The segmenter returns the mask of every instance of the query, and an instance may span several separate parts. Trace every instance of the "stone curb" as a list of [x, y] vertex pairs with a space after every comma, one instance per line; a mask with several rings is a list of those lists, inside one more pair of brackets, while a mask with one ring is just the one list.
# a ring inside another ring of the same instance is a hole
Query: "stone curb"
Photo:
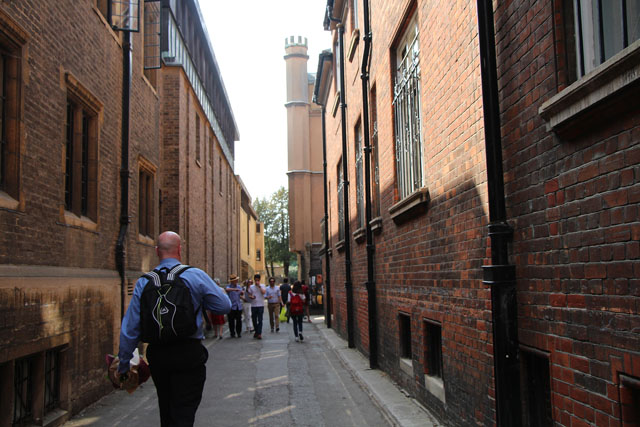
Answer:
[[333, 330], [328, 328], [323, 324], [314, 322], [316, 327], [331, 349], [335, 351], [344, 365], [353, 373], [354, 377], [384, 413], [392, 425], [404, 427], [435, 427], [443, 425], [437, 422], [436, 418], [421, 405], [413, 399], [405, 395], [390, 379], [383, 371], [369, 368], [369, 361], [361, 353], [354, 349], [349, 349], [346, 342]]

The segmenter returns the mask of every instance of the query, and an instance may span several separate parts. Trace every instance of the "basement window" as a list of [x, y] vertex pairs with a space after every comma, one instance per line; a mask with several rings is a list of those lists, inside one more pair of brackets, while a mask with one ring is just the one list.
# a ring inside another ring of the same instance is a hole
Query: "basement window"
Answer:
[[399, 313], [399, 333], [400, 341], [399, 339], [400, 347], [399, 351], [400, 359], [400, 367], [406, 374], [413, 375], [411, 336], [411, 319], [409, 314], [403, 313]]
[[636, 426], [640, 425], [640, 379], [638, 378], [629, 376], [625, 374], [620, 374], [620, 400], [623, 426]]
[[551, 399], [550, 372], [548, 354], [535, 349], [521, 349], [521, 388], [523, 427], [541, 427], [553, 425], [551, 406]]
[[15, 361], [14, 376], [14, 395], [13, 416], [12, 425], [20, 425], [32, 420], [33, 416], [32, 408], [33, 400], [33, 391], [34, 357], [25, 357]]
[[443, 402], [445, 402], [445, 393], [443, 379], [442, 337], [442, 328], [440, 323], [428, 320], [424, 320], [424, 339], [425, 381], [425, 388], [436, 397]]

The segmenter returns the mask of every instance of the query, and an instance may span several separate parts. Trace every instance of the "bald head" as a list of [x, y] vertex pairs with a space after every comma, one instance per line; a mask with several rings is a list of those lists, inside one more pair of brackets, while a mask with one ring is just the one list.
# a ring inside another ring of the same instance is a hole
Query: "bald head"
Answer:
[[156, 250], [157, 254], [160, 260], [167, 258], [175, 258], [180, 260], [181, 254], [181, 240], [180, 236], [176, 233], [171, 231], [166, 231], [159, 235]]

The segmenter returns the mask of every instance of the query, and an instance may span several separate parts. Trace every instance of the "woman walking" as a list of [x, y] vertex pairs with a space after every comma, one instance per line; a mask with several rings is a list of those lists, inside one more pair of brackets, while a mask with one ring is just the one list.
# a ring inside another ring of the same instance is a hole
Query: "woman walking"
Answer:
[[293, 284], [293, 289], [289, 293], [289, 309], [290, 315], [293, 321], [293, 328], [296, 342], [305, 340], [302, 334], [303, 322], [303, 316], [305, 296], [303, 292], [301, 283], [297, 281]]

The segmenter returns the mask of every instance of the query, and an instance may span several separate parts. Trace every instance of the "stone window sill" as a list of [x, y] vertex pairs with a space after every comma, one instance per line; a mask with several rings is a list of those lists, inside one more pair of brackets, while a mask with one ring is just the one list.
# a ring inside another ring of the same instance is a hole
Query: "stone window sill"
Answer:
[[547, 121], [547, 129], [570, 137], [586, 131], [585, 123], [593, 124], [594, 120], [601, 122], [620, 114], [620, 108], [637, 108], [637, 98], [639, 90], [638, 85], [640, 81], [640, 39], [602, 64], [593, 71], [572, 84], [542, 104], [538, 113]]
[[376, 217], [370, 221], [370, 225], [373, 233], [380, 233], [382, 230], [382, 217]]
[[413, 364], [411, 359], [407, 358], [402, 358], [402, 356], [399, 360], [399, 362], [400, 370], [412, 377], [413, 377]]
[[442, 379], [437, 377], [431, 376], [425, 374], [424, 378], [425, 382], [425, 387], [428, 391], [442, 402], [446, 404], [444, 385]]
[[337, 112], [340, 101], [340, 91], [336, 91], [331, 111], [332, 116], [335, 117]]
[[78, 216], [71, 212], [65, 210], [62, 219], [63, 224], [93, 232], [97, 232], [98, 224], [89, 218], [84, 216]]
[[2, 208], [10, 210], [23, 210], [20, 206], [20, 202], [12, 197], [8, 194], [2, 191], [0, 191], [0, 208]]
[[345, 240], [343, 238], [336, 243], [336, 250], [340, 252], [344, 251], [345, 244]]
[[430, 199], [429, 193], [427, 188], [423, 187], [413, 193], [389, 208], [389, 213], [394, 222], [398, 224], [414, 218], [426, 213]]
[[348, 58], [350, 62], [352, 61], [357, 47], [359, 42], [360, 33], [359, 29], [355, 29], [352, 33], [350, 44], [348, 52]]
[[142, 244], [147, 246], [154, 247], [155, 245], [154, 239], [148, 236], [142, 234], [138, 234], [138, 242]]
[[362, 227], [360, 227], [352, 233], [355, 241], [358, 243], [362, 243], [365, 240], [366, 236], [366, 229]]

